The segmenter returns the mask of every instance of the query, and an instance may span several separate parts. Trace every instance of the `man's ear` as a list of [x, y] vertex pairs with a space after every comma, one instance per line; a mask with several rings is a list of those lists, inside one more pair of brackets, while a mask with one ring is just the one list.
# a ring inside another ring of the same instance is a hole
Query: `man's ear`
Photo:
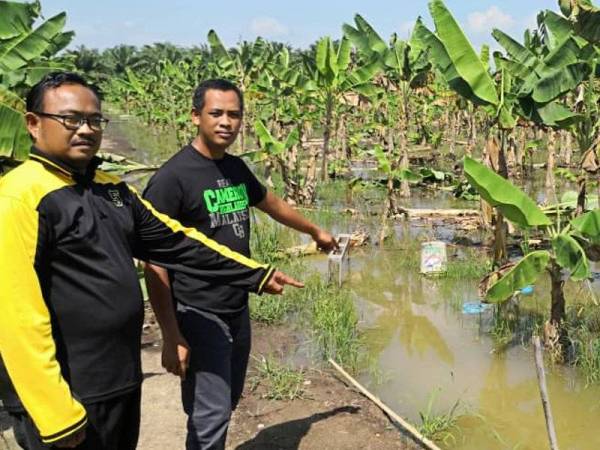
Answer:
[[31, 137], [34, 142], [37, 140], [39, 134], [39, 130], [41, 122], [39, 116], [31, 112], [27, 112], [25, 115], [26, 126]]
[[200, 124], [200, 117], [201, 113], [197, 110], [194, 107], [191, 111], [191, 114], [192, 122], [195, 126], [199, 126]]

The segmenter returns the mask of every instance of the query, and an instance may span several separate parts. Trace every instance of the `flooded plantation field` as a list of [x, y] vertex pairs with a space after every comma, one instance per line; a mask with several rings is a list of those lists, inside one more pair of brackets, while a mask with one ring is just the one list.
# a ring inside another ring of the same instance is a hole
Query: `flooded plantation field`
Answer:
[[[549, 281], [543, 277], [528, 295], [521, 296], [518, 307], [502, 312], [491, 304], [474, 311], [469, 305], [480, 303], [479, 280], [490, 268], [490, 237], [476, 227], [438, 218], [423, 220], [389, 220], [386, 242], [381, 246], [374, 242], [381, 226], [380, 213], [384, 191], [371, 187], [350, 187], [343, 179], [323, 186], [316, 207], [303, 211], [314, 220], [338, 233], [362, 231], [373, 238], [370, 244], [352, 250], [349, 269], [343, 286], [350, 291], [358, 315], [363, 357], [359, 380], [396, 412], [432, 434], [443, 448], [471, 450], [536, 449], [545, 448], [547, 437], [530, 341], [532, 335], [543, 327], [549, 304]], [[548, 362], [548, 386], [561, 448], [583, 450], [600, 448], [600, 441], [594, 425], [600, 422], [600, 386], [577, 367]], [[412, 188], [412, 196], [401, 203], [406, 208], [442, 210], [453, 209], [478, 209], [478, 202], [455, 198], [447, 189]], [[449, 270], [446, 277], [426, 277], [419, 273], [421, 242], [443, 240], [448, 246]], [[594, 307], [595, 296], [600, 294], [600, 285], [596, 281], [586, 284], [566, 283], [568, 310], [575, 315], [584, 308]], [[128, 152], [149, 164], [157, 164], [164, 156], [164, 144], [144, 136], [145, 150]], [[538, 170], [521, 187], [540, 202], [555, 194], [544, 188], [544, 170]], [[127, 117], [120, 122], [129, 134], [123, 135], [118, 121], [109, 139], [115, 141], [139, 140], [138, 128]], [[305, 258], [306, 263], [326, 277], [327, 257], [318, 255]], [[282, 242], [289, 246], [308, 241], [297, 235], [280, 230]], [[352, 172], [366, 180], [378, 177], [378, 172], [359, 168]], [[300, 351], [291, 359], [306, 364], [312, 351]], [[557, 190], [560, 194], [574, 187], [562, 181]], [[518, 246], [513, 242], [510, 253], [519, 253]], [[136, 182], [142, 187], [145, 181], [141, 178]]]

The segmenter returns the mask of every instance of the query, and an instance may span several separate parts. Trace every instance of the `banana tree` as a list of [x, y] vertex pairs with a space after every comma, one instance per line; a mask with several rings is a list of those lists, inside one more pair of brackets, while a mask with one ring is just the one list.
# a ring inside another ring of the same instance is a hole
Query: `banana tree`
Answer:
[[31, 143], [23, 119], [25, 107], [23, 96], [27, 88], [38, 82], [45, 74], [63, 66], [52, 61], [51, 57], [67, 45], [75, 34], [63, 31], [66, 19], [65, 12], [55, 15], [34, 29], [32, 24], [41, 16], [41, 7], [39, 2], [23, 3], [0, 1], [0, 158], [10, 159], [19, 161], [26, 158]]
[[323, 143], [321, 169], [321, 178], [324, 182], [328, 176], [328, 161], [331, 133], [336, 121], [339, 120], [338, 109], [343, 102], [344, 95], [350, 93], [356, 93], [368, 96], [373, 95], [376, 91], [371, 81], [380, 70], [380, 65], [376, 62], [358, 66], [352, 64], [350, 41], [344, 36], [336, 47], [330, 37], [321, 38], [317, 43], [315, 56], [313, 60], [305, 59], [305, 67], [317, 88], [314, 93], [318, 105], [324, 105], [323, 138]]
[[[489, 137], [486, 149], [496, 149], [497, 155], [486, 154], [486, 162], [506, 179], [508, 175], [505, 152], [506, 133], [516, 127], [518, 118], [556, 128], [570, 125], [580, 117], [562, 105], [559, 100], [567, 93], [576, 88], [585, 76], [585, 66], [573, 60], [571, 53], [573, 42], [562, 40], [553, 51], [541, 58], [500, 31], [494, 30], [494, 36], [512, 58], [507, 58], [498, 53], [494, 54], [497, 71], [495, 78], [491, 76], [487, 66], [474, 50], [461, 28], [441, 0], [432, 0], [429, 5], [436, 28], [435, 34], [424, 26], [420, 18], [417, 22], [415, 32], [418, 38], [429, 50], [433, 63], [452, 89], [487, 113], [490, 124], [500, 130], [500, 145], [494, 144], [495, 137]], [[507, 260], [502, 212], [496, 208], [495, 229], [496, 233], [494, 259], [497, 266]]]
[[[574, 134], [581, 150], [584, 154], [582, 168], [589, 171], [591, 159], [597, 158], [595, 146], [600, 118], [596, 80], [600, 58], [600, 54], [594, 45], [577, 34], [577, 28], [575, 24], [551, 11], [543, 11], [538, 16], [538, 29], [545, 38], [537, 43], [537, 48], [526, 43], [521, 44], [499, 30], [493, 30], [493, 36], [507, 52], [506, 56], [496, 55], [498, 63], [513, 74], [514, 84], [513, 92], [519, 99], [518, 109], [520, 115], [537, 123], [551, 127], [549, 134], [548, 151], [547, 183], [552, 184], [554, 136], [554, 129], [565, 129]], [[571, 112], [561, 102], [553, 101], [562, 97], [574, 99], [573, 104], [575, 111]], [[580, 191], [585, 192], [585, 173]], [[597, 167], [591, 171], [598, 172]], [[580, 198], [585, 199], [585, 193]]]
[[269, 162], [275, 161], [281, 175], [284, 186], [284, 199], [291, 204], [295, 205], [300, 204], [310, 204], [313, 198], [307, 198], [307, 188], [309, 184], [314, 183], [317, 173], [308, 171], [302, 175], [300, 170], [299, 147], [301, 144], [301, 127], [295, 126], [284, 140], [279, 140], [273, 137], [263, 122], [259, 119], [255, 124], [255, 133], [259, 142], [261, 149], [253, 154], [253, 159], [263, 156], [270, 160]]
[[555, 223], [538, 207], [536, 203], [517, 187], [482, 164], [466, 156], [464, 162], [464, 173], [471, 184], [485, 200], [502, 212], [505, 218], [525, 230], [541, 229], [545, 232], [551, 243], [551, 249], [528, 252], [519, 261], [507, 265], [488, 276], [485, 282], [485, 301], [492, 303], [500, 303], [509, 299], [524, 287], [535, 283], [544, 272], [549, 274], [551, 282], [551, 298], [550, 325], [558, 330], [564, 337], [565, 302], [564, 289], [564, 280], [567, 275], [572, 281], [583, 281], [591, 277], [589, 258], [597, 259], [593, 255], [600, 241], [600, 210], [590, 211], [564, 224], [560, 223], [560, 215]]
[[[394, 133], [390, 134], [390, 140], [396, 135], [398, 143], [398, 151], [392, 141], [391, 145], [392, 150], [401, 157], [400, 167], [407, 170], [409, 166], [407, 143], [408, 126], [412, 119], [411, 98], [416, 99], [414, 90], [421, 87], [426, 80], [431, 65], [427, 59], [425, 50], [416, 39], [409, 42], [399, 40], [396, 34], [392, 35], [389, 44], [384, 41], [364, 18], [357, 13], [354, 18], [356, 28], [347, 24], [343, 25], [344, 33], [358, 50], [363, 59], [367, 62], [380, 64], [384, 71], [386, 83], [386, 92], [392, 92], [389, 96], [390, 102], [394, 96], [398, 101], [398, 115], [396, 123], [392, 125]], [[406, 197], [410, 196], [408, 181], [401, 181], [401, 196]]]
[[[274, 58], [275, 52], [272, 44], [259, 37], [253, 42], [241, 42], [238, 46], [228, 50], [224, 45], [217, 34], [214, 30], [210, 30], [208, 34], [207, 38], [211, 51], [211, 59], [207, 65], [206, 70], [216, 76], [229, 79], [235, 81], [244, 95], [249, 91], [252, 85], [258, 78], [265, 69], [267, 64]], [[240, 137], [240, 145], [242, 152], [245, 148], [246, 138], [246, 126], [241, 128]]]
[[386, 195], [385, 208], [382, 217], [382, 224], [379, 242], [382, 243], [385, 237], [387, 218], [397, 214], [402, 213], [402, 209], [398, 207], [395, 198], [395, 193], [396, 189], [395, 184], [406, 183], [418, 183], [423, 178], [416, 173], [405, 167], [398, 166], [397, 159], [392, 157], [389, 152], [385, 153], [380, 145], [375, 145], [372, 154], [376, 158], [378, 165], [378, 171], [384, 174], [386, 178]]

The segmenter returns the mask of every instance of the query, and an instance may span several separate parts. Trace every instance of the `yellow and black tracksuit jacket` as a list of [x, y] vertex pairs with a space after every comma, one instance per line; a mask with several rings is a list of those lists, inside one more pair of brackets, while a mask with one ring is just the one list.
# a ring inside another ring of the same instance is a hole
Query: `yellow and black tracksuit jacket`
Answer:
[[86, 174], [77, 174], [58, 160], [48, 157], [34, 148], [30, 159], [0, 180], [0, 353], [6, 369], [0, 377], [5, 405], [9, 410], [24, 408], [33, 420], [44, 442], [50, 443], [74, 433], [86, 425], [85, 404], [104, 400], [138, 388], [141, 382], [140, 348], [143, 305], [138, 279], [132, 257], [203, 279], [234, 286], [259, 293], [274, 271], [269, 266], [261, 265], [209, 239], [201, 233], [157, 212], [131, 188], [116, 177], [96, 170], [99, 161], [93, 160]]

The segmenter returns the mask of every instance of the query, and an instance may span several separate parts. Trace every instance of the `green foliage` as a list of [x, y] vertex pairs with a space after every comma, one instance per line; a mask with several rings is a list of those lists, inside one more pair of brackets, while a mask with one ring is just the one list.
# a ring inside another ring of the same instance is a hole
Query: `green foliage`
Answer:
[[255, 363], [256, 376], [250, 378], [251, 389], [255, 390], [259, 385], [264, 383], [266, 386], [266, 392], [263, 397], [272, 400], [287, 400], [289, 401], [304, 397], [304, 391], [303, 387], [304, 379], [304, 375], [301, 371], [297, 371], [292, 368], [281, 363], [275, 358], [270, 355], [266, 357], [262, 356], [258, 358], [254, 357]]
[[590, 270], [588, 260], [584, 251], [580, 244], [571, 236], [567, 234], [558, 234], [552, 241], [552, 245], [556, 260], [559, 265], [570, 272], [571, 279], [575, 281], [580, 281], [590, 277]]
[[464, 167], [465, 175], [471, 185], [476, 188], [480, 195], [485, 200], [491, 205], [497, 207], [507, 219], [512, 221], [523, 227], [547, 226], [551, 225], [551, 221], [531, 199], [517, 187], [487, 167], [471, 158], [467, 157], [464, 160]]
[[39, 81], [46, 73], [64, 67], [52, 59], [54, 55], [65, 47], [75, 35], [71, 32], [62, 32], [66, 19], [66, 13], [60, 13], [46, 20], [35, 29], [32, 27], [41, 14], [40, 2], [20, 3], [9, 1], [0, 1], [0, 157], [22, 160], [27, 156], [31, 143], [23, 120], [24, 104], [23, 95], [28, 88]]
[[534, 284], [542, 273], [544, 272], [550, 261], [551, 256], [549, 252], [542, 250], [538, 251], [534, 251], [526, 255], [512, 268], [489, 288], [486, 295], [485, 300], [493, 303], [502, 302], [512, 297], [514, 293], [527, 286]]
[[323, 359], [331, 358], [352, 372], [356, 372], [361, 364], [361, 354], [362, 340], [358, 328], [358, 316], [350, 292], [327, 284], [318, 276], [314, 276], [307, 282], [304, 292], [305, 300], [309, 306], [308, 321], [313, 332], [314, 338], [322, 355]]
[[460, 26], [441, 0], [434, 0], [429, 3], [430, 12], [435, 24], [437, 37], [441, 41], [454, 68], [459, 75], [469, 86], [474, 95], [484, 103], [496, 106], [500, 103], [494, 82]]
[[457, 400], [449, 410], [443, 413], [435, 413], [433, 409], [435, 401], [440, 391], [438, 388], [430, 393], [426, 409], [418, 412], [422, 422], [419, 427], [419, 431], [423, 436], [448, 445], [456, 443], [455, 433], [460, 430], [457, 424], [459, 407], [460, 407], [460, 400]]

